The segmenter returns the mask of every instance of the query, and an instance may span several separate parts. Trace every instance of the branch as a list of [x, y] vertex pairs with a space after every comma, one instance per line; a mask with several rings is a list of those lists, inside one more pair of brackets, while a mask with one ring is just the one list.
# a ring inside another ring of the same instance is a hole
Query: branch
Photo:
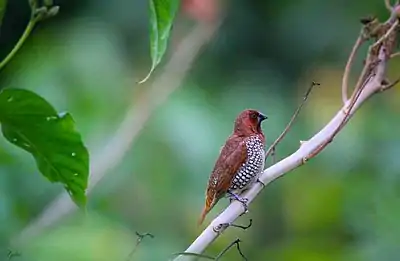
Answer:
[[346, 64], [345, 71], [343, 75], [342, 84], [342, 97], [343, 103], [346, 103], [348, 99], [347, 93], [348, 91], [348, 83], [349, 77], [354, 60], [357, 52], [364, 41], [363, 32], [363, 30], [362, 30], [353, 47], [350, 55]]
[[389, 12], [392, 12], [393, 7], [392, 6], [390, 2], [390, 0], [385, 0], [385, 6]]
[[[87, 194], [91, 193], [93, 189], [105, 176], [110, 170], [117, 166], [131, 147], [134, 141], [156, 108], [162, 104], [181, 84], [185, 76], [202, 47], [211, 39], [221, 24], [222, 20], [210, 23], [198, 23], [183, 39], [167, 64], [162, 74], [156, 79], [152, 85], [148, 87], [148, 91], [129, 109], [117, 130], [112, 136], [113, 138], [104, 147], [100, 152], [94, 155], [90, 167], [90, 179]], [[78, 210], [67, 193], [63, 192], [44, 209], [41, 214], [26, 227], [17, 237], [12, 240], [13, 245], [22, 241], [28, 241], [38, 235], [41, 231], [57, 222], [63, 217], [72, 212]]]
[[223, 257], [224, 253], [225, 255], [229, 249], [236, 245], [238, 253], [241, 255], [242, 259], [246, 261], [248, 260], [241, 250], [240, 247], [240, 242], [243, 242], [238, 238], [232, 242], [226, 247], [215, 257], [210, 256], [201, 254], [187, 252], [177, 253], [173, 254], [173, 256], [183, 256], [196, 257], [205, 259], [218, 261], [219, 260]]
[[[378, 46], [377, 61], [371, 62], [368, 59], [357, 85], [350, 100], [345, 102], [344, 106], [340, 109], [327, 125], [324, 127], [310, 139], [304, 142], [297, 151], [273, 165], [269, 167], [260, 175], [259, 179], [263, 184], [267, 185], [287, 173], [304, 164], [306, 161], [304, 160], [317, 151], [329, 144], [332, 139], [348, 122], [356, 112], [371, 96], [385, 90], [382, 86], [386, 71], [387, 60], [390, 56], [393, 48], [387, 48], [388, 43], [382, 40], [382, 45]], [[234, 222], [239, 216], [243, 214], [243, 206], [239, 201], [234, 201], [217, 217], [211, 223], [186, 250], [185, 252], [196, 253], [201, 253], [215, 240], [221, 235], [225, 228], [215, 232], [215, 227], [221, 224], [230, 223]], [[265, 187], [255, 182], [248, 191], [244, 192], [241, 196], [248, 199], [249, 205], [261, 191]], [[368, 49], [368, 58], [373, 57], [372, 52], [372, 47]], [[174, 260], [189, 260], [187, 257], [179, 256]], [[397, 22], [393, 20], [398, 18], [392, 15], [389, 21], [392, 24]], [[390, 34], [396, 38], [397, 30], [391, 30]]]

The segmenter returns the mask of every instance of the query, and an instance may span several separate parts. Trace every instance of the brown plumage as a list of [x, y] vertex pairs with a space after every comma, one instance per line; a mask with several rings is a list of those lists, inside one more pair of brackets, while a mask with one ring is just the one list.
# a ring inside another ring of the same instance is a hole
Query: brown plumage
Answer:
[[228, 138], [219, 155], [209, 179], [206, 194], [205, 205], [199, 221], [199, 225], [203, 222], [206, 215], [227, 192], [236, 196], [248, 188], [248, 186], [258, 179], [258, 176], [264, 168], [265, 154], [264, 148], [265, 138], [261, 128], [261, 122], [267, 118], [261, 113], [255, 110], [244, 110], [236, 118], [232, 135]]

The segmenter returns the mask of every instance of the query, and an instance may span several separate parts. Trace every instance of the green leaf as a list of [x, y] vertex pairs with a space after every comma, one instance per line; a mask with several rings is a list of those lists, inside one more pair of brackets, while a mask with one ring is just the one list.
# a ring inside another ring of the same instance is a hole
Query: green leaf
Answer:
[[0, 0], [0, 26], [2, 25], [2, 21], [4, 16], [7, 3], [7, 0]]
[[0, 121], [3, 134], [6, 139], [17, 146], [31, 153], [35, 159], [40, 172], [48, 179], [52, 182], [58, 182], [62, 183], [74, 202], [79, 206], [85, 206], [86, 202], [86, 197], [85, 192], [88, 183], [89, 163], [89, 154], [81, 139], [80, 135], [75, 129], [75, 125], [71, 115], [67, 113], [61, 114], [57, 114], [56, 110], [43, 98], [30, 91], [21, 89], [6, 89], [0, 92]]
[[146, 77], [140, 83], [147, 81], [150, 76], [160, 62], [167, 48], [170, 34], [174, 19], [179, 6], [180, 2], [179, 0], [149, 0], [150, 14], [150, 49], [152, 61], [152, 65], [150, 71]]

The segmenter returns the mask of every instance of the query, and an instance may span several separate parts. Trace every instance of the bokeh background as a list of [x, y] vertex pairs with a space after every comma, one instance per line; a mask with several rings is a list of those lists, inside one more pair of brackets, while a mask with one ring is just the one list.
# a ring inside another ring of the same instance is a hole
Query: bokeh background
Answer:
[[[341, 106], [340, 86], [343, 68], [359, 30], [359, 18], [372, 13], [385, 20], [387, 13], [382, 0], [354, 1], [283, 0], [279, 1], [186, 1], [178, 16], [166, 56], [148, 83], [138, 85], [150, 68], [147, 1], [65, 0], [55, 2], [61, 7], [59, 15], [39, 24], [15, 58], [0, 73], [0, 88], [23, 88], [35, 91], [54, 105], [58, 111], [71, 111], [93, 158], [101, 152], [115, 133], [130, 107], [134, 106], [163, 72], [164, 66], [182, 40], [200, 23], [223, 19], [223, 23], [210, 41], [205, 44], [181, 83], [165, 102], [155, 109], [123, 158], [89, 194], [89, 216], [84, 220], [74, 212], [13, 249], [22, 252], [15, 260], [47, 261], [52, 260], [125, 260], [137, 242], [135, 232], [151, 232], [156, 238], [145, 238], [131, 260], [168, 260], [173, 253], [184, 251], [202, 230], [195, 225], [203, 205], [206, 183], [220, 148], [231, 131], [236, 114], [246, 108], [256, 108], [270, 117], [263, 125], [269, 144], [283, 129], [312, 80], [322, 84], [314, 90], [298, 121], [276, 152], [280, 159], [298, 148], [300, 140], [306, 140], [323, 127]], [[253, 219], [253, 226], [246, 231], [230, 228], [206, 252], [215, 255], [239, 236], [242, 250], [250, 260], [301, 261], [324, 260], [328, 261], [347, 260], [357, 261], [398, 260], [400, 255], [400, 189], [399, 88], [376, 96], [363, 107], [329, 147], [316, 158], [268, 186], [251, 205], [249, 214], [236, 221], [247, 225], [249, 217]], [[27, 225], [31, 224], [63, 189], [61, 185], [49, 183], [38, 171], [32, 156], [0, 138], [0, 260], [6, 260], [10, 243]], [[29, 19], [30, 11], [26, 0], [9, 0], [0, 36], [0, 56], [4, 57], [20, 37]], [[223, 199], [208, 216], [206, 224], [229, 204]], [[231, 249], [222, 260], [242, 260], [235, 249]], [[399, 69], [398, 61], [390, 62], [390, 76], [394, 78]], [[361, 55], [353, 72], [361, 70]], [[109, 150], [110, 159], [115, 152]]]

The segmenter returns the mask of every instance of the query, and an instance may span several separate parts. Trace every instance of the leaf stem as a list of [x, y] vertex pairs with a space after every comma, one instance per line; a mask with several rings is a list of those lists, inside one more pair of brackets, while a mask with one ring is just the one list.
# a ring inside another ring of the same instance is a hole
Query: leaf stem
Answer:
[[22, 36], [21, 36], [16, 44], [8, 55], [1, 61], [0, 66], [0, 70], [2, 70], [5, 66], [14, 56], [22, 46], [32, 31], [37, 21], [36, 19], [30, 19], [30, 20]]

